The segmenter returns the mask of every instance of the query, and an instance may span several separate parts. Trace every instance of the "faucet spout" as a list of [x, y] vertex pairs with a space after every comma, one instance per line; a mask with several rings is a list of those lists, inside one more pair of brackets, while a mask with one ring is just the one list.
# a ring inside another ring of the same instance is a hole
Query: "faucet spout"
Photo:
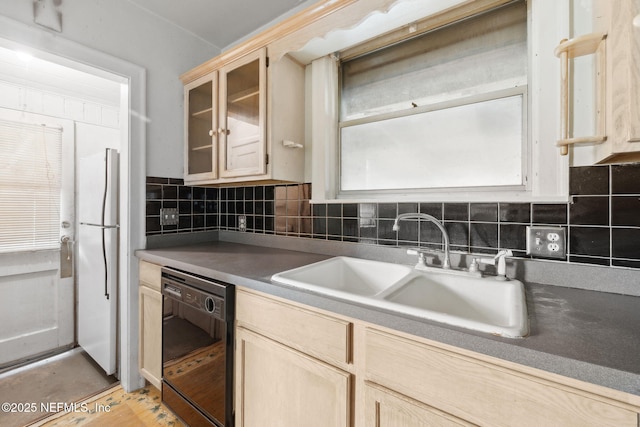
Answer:
[[449, 245], [450, 247], [448, 233], [440, 221], [434, 217], [428, 214], [422, 213], [404, 213], [397, 216], [394, 222], [393, 227], [393, 231], [398, 231], [400, 227], [399, 226], [399, 221], [409, 219], [422, 219], [427, 220], [433, 223], [441, 232], [443, 236], [444, 244], [444, 256], [442, 268], [444, 269], [448, 269], [451, 267], [450, 260]]

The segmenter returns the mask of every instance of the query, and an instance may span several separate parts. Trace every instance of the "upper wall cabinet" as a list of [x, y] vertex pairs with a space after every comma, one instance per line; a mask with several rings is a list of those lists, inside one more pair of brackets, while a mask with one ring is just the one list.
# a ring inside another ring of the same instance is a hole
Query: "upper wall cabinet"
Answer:
[[262, 49], [246, 56], [220, 69], [220, 127], [217, 132], [220, 142], [220, 176], [227, 178], [261, 175], [265, 174], [267, 161], [266, 156], [265, 130], [266, 96], [266, 51]]
[[[594, 98], [599, 100], [595, 113], [592, 110], [593, 122], [601, 122], [599, 127], [604, 128], [604, 142], [573, 147], [574, 165], [580, 165], [598, 163], [616, 163], [640, 160], [640, 28], [633, 25], [634, 18], [640, 14], [640, 0], [621, 0], [617, 1], [597, 0], [593, 2], [592, 24], [593, 33], [606, 35], [599, 50], [604, 50], [600, 64], [594, 64], [595, 72], [591, 73], [596, 81], [600, 81], [600, 94], [596, 92]], [[575, 108], [569, 120], [569, 127], [579, 128], [580, 121], [586, 121], [580, 114], [580, 105], [575, 101], [589, 88], [588, 81], [584, 85], [580, 80], [580, 67], [585, 68], [584, 64], [576, 64], [570, 76], [575, 79], [573, 83], [574, 103], [570, 107]]]
[[185, 84], [185, 183], [193, 185], [230, 184], [241, 182], [287, 181], [302, 182], [304, 172], [304, 68], [288, 57], [283, 57], [269, 65], [266, 48], [260, 48], [228, 63], [222, 64], [220, 68]]
[[212, 181], [218, 177], [217, 160], [218, 156], [217, 135], [217, 72], [215, 71], [186, 85], [184, 90], [185, 120], [185, 181], [196, 182]]

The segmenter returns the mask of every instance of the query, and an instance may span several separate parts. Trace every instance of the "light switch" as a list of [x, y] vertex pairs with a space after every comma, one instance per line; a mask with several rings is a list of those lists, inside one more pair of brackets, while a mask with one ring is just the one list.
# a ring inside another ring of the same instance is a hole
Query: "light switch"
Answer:
[[161, 218], [161, 225], [177, 225], [178, 223], [178, 213], [176, 208], [165, 208], [160, 210]]

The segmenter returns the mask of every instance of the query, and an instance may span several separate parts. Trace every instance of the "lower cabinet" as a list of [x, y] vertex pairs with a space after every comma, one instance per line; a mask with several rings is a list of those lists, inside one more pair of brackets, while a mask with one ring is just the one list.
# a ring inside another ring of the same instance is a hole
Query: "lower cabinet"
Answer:
[[640, 397], [402, 333], [251, 291], [237, 290], [236, 343], [236, 420], [238, 426], [276, 425], [282, 427], [315, 426], [397, 427], [447, 426], [522, 426], [639, 427]]
[[352, 425], [353, 376], [351, 372], [351, 322], [304, 307], [256, 293], [236, 288], [236, 301], [235, 397], [236, 423], [238, 427], [270, 426], [289, 427], [346, 427]]
[[365, 426], [386, 427], [428, 427], [473, 426], [473, 425], [422, 403], [369, 382], [365, 382]]
[[162, 364], [161, 359], [162, 324], [162, 296], [160, 291], [161, 281], [160, 271], [161, 267], [141, 260], [140, 265], [139, 302], [139, 367], [141, 375], [157, 388], [161, 387]]
[[345, 427], [350, 425], [350, 374], [332, 366], [243, 328], [237, 328], [236, 333], [236, 403], [236, 425], [241, 426], [266, 426]]
[[[458, 352], [372, 328], [366, 328], [364, 341], [365, 375], [366, 380], [392, 391], [397, 396], [406, 396], [406, 401], [381, 402], [378, 406], [382, 408], [387, 407], [385, 417], [380, 419], [389, 422], [366, 425], [385, 426], [404, 425], [396, 421], [416, 412], [404, 412], [409, 406], [408, 401], [412, 401], [411, 407], [435, 408], [443, 414], [478, 425], [489, 426], [527, 426], [536, 427], [550, 425], [569, 427], [606, 427], [637, 427], [639, 406], [627, 404], [624, 400], [640, 401], [637, 397], [549, 374], [524, 367], [520, 369], [510, 369], [506, 363], [475, 353]], [[410, 422], [413, 418], [409, 416], [407, 426], [420, 426], [424, 424]], [[622, 397], [622, 402], [608, 396]], [[454, 422], [437, 425], [458, 425]], [[586, 387], [582, 388], [577, 387], [578, 383]], [[470, 425], [459, 421], [460, 425]], [[604, 395], [596, 392], [603, 391]]]

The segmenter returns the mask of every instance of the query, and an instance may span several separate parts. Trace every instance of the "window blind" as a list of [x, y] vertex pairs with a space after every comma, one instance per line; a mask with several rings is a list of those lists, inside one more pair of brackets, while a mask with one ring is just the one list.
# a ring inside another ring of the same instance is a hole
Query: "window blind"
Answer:
[[341, 122], [369, 117], [372, 122], [377, 115], [401, 111], [410, 111], [414, 108], [453, 100], [513, 87], [527, 86], [527, 10], [525, 2], [517, 2], [462, 21], [351, 60], [341, 63]]
[[62, 140], [62, 129], [38, 124], [28, 124], [0, 119], [0, 253], [54, 249], [59, 248]]

